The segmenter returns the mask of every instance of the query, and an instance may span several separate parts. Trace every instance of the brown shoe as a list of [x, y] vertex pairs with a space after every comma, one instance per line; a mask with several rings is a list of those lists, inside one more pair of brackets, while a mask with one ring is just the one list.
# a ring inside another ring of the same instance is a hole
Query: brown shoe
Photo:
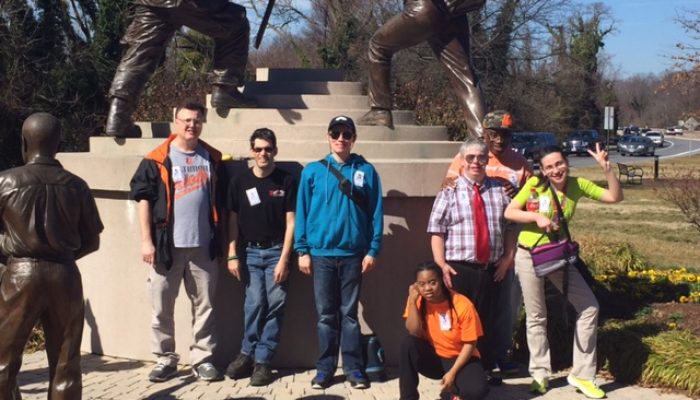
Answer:
[[105, 131], [105, 135], [121, 138], [140, 138], [142, 135], [141, 129], [133, 123], [131, 116], [135, 108], [133, 104], [125, 100], [116, 97], [111, 99]]
[[239, 108], [254, 108], [259, 106], [256, 100], [245, 96], [241, 93], [238, 90], [235, 86], [230, 86], [214, 85], [211, 94], [211, 106], [216, 109]]
[[392, 115], [391, 110], [374, 108], [357, 120], [357, 125], [372, 126], [384, 126], [392, 129], [394, 128]]

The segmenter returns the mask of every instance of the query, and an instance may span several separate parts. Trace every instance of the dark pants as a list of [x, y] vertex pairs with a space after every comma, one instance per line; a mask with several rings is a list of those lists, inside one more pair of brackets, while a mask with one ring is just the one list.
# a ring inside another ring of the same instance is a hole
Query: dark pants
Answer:
[[36, 322], [40, 320], [45, 333], [46, 349], [49, 366], [49, 398], [53, 400], [71, 400], [80, 399], [82, 390], [80, 360], [80, 347], [82, 336], [84, 309], [82, 286], [80, 273], [75, 263], [65, 264], [25, 259], [11, 259], [0, 279], [0, 399], [13, 399], [18, 390], [16, 380], [21, 364], [24, 347]]
[[485, 334], [477, 341], [477, 347], [481, 355], [484, 367], [487, 371], [495, 368], [496, 354], [498, 343], [497, 316], [499, 312], [509, 312], [510, 307], [499, 308], [498, 301], [502, 284], [493, 280], [493, 275], [496, 266], [490, 265], [488, 269], [476, 264], [464, 263], [453, 261], [447, 261], [458, 274], [451, 277], [454, 290], [470, 299], [476, 308]]
[[[400, 400], [412, 400], [419, 399], [419, 394], [417, 389], [419, 381], [418, 373], [432, 379], [440, 379], [454, 365], [456, 358], [447, 359], [439, 357], [429, 342], [423, 339], [408, 335], [402, 342], [400, 357], [400, 370], [399, 374]], [[457, 373], [454, 384], [454, 392], [466, 400], [472, 400], [483, 399], [487, 395], [489, 390], [481, 362], [476, 357], [472, 357], [462, 369]]]
[[328, 374], [332, 377], [337, 367], [339, 349], [342, 353], [343, 370], [346, 375], [363, 369], [360, 328], [358, 320], [358, 308], [362, 279], [361, 266], [363, 256], [339, 257], [319, 257], [313, 256], [312, 259], [315, 303], [318, 320], [317, 327], [319, 346], [319, 357], [317, 363], [317, 370]]
[[432, 0], [406, 0], [403, 12], [387, 21], [372, 37], [369, 44], [369, 95], [371, 108], [392, 109], [392, 95], [390, 83], [391, 60], [395, 52], [427, 41], [437, 58], [447, 69], [453, 89], [464, 112], [465, 118], [471, 134], [481, 136], [481, 121], [484, 115], [484, 104], [477, 77], [471, 63], [468, 20], [466, 15], [451, 15], [447, 11], [436, 8]]
[[127, 46], [114, 77], [110, 91], [110, 97], [115, 97], [131, 102], [136, 102], [144, 86], [163, 57], [165, 50], [175, 31], [184, 25], [213, 38], [215, 43], [214, 56], [214, 84], [233, 86], [242, 84], [248, 55], [249, 41], [249, 25], [244, 7], [221, 0], [215, 1], [199, 2], [197, 7], [191, 2], [184, 2], [181, 6], [172, 8], [152, 7], [140, 5], [135, 6], [134, 18], [122, 40]]

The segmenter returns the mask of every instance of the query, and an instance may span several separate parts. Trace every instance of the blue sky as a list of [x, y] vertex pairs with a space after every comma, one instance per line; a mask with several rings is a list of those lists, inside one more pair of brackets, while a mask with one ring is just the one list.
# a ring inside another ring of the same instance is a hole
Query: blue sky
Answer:
[[[688, 9], [700, 10], [700, 0], [602, 0], [611, 10], [614, 19], [616, 23], [616, 31], [605, 40], [605, 52], [610, 55], [613, 66], [618, 68], [624, 78], [635, 74], [658, 73], [670, 68], [672, 62], [669, 56], [676, 52], [675, 44], [681, 41], [687, 41], [688, 37], [680, 26], [674, 20], [678, 14]], [[593, 0], [583, 0], [584, 3], [593, 3]]]

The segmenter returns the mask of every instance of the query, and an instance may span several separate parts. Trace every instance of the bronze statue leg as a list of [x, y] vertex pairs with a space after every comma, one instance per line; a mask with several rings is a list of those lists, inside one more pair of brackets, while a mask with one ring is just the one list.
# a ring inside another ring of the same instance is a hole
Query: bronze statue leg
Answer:
[[40, 314], [41, 310], [45, 307], [44, 294], [39, 285], [39, 279], [26, 264], [9, 262], [0, 282], [0, 330], [0, 399], [17, 399], [16, 394], [19, 393], [16, 380], [21, 364], [23, 351], [32, 329]]
[[80, 356], [80, 348], [82, 337], [84, 313], [83, 293], [80, 272], [75, 264], [64, 265], [55, 263], [41, 262], [41, 273], [50, 273], [46, 283], [45, 295], [51, 300], [51, 307], [47, 307], [42, 315], [41, 320], [45, 331], [47, 356], [49, 363], [49, 373], [50, 377], [49, 390], [51, 400], [63, 400], [80, 399], [82, 390]]
[[140, 131], [133, 123], [131, 117], [137, 106], [140, 95], [146, 83], [163, 57], [167, 45], [175, 31], [179, 26], [169, 21], [168, 15], [169, 9], [161, 8], [152, 8], [136, 5], [134, 18], [123, 39], [127, 46], [116, 72], [109, 92], [110, 100], [110, 107], [106, 127], [106, 134], [119, 137], [140, 137]]
[[239, 86], [243, 84], [249, 49], [249, 41], [250, 27], [246, 15], [246, 8], [236, 4], [223, 2], [214, 4], [211, 9], [207, 8], [187, 8], [183, 3], [182, 12], [178, 14], [176, 21], [181, 24], [193, 29], [214, 39], [213, 84], [225, 86]]
[[369, 61], [369, 94], [370, 106], [374, 108], [388, 110], [392, 109], [392, 93], [390, 83], [391, 59], [397, 51], [414, 46], [432, 37], [438, 28], [447, 21], [446, 16], [434, 6], [431, 0], [408, 0], [404, 6], [404, 11], [400, 14], [393, 17], [377, 30], [370, 40], [368, 53]]
[[462, 16], [450, 19], [445, 28], [428, 40], [431, 47], [436, 56], [446, 69], [459, 103], [463, 110], [469, 131], [471, 137], [482, 137], [483, 133], [481, 123], [486, 111], [481, 90], [479, 86], [479, 82], [472, 65], [469, 46], [469, 28], [467, 16]]

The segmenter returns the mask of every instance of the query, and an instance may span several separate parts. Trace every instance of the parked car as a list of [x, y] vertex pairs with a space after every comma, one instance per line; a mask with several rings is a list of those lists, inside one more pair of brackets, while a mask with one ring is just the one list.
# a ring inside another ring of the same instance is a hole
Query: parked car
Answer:
[[653, 156], [655, 153], [656, 146], [650, 138], [645, 136], [629, 135], [625, 135], [619, 140], [617, 149], [621, 156], [630, 155], [649, 155]]
[[666, 135], [683, 135], [683, 128], [678, 126], [674, 126], [666, 128]]
[[558, 143], [556, 136], [550, 132], [518, 132], [513, 135], [511, 147], [516, 151], [532, 162], [538, 162], [537, 155], [541, 149], [547, 146], [556, 146]]
[[605, 146], [603, 139], [596, 129], [591, 129], [587, 130], [579, 130], [568, 133], [566, 140], [562, 144], [562, 149], [565, 154], [587, 155], [587, 150], [595, 150], [597, 142], [603, 149]]
[[658, 147], [663, 147], [664, 139], [664, 133], [660, 131], [652, 130], [654, 131], [648, 131], [643, 135], [651, 139], [654, 144]]

